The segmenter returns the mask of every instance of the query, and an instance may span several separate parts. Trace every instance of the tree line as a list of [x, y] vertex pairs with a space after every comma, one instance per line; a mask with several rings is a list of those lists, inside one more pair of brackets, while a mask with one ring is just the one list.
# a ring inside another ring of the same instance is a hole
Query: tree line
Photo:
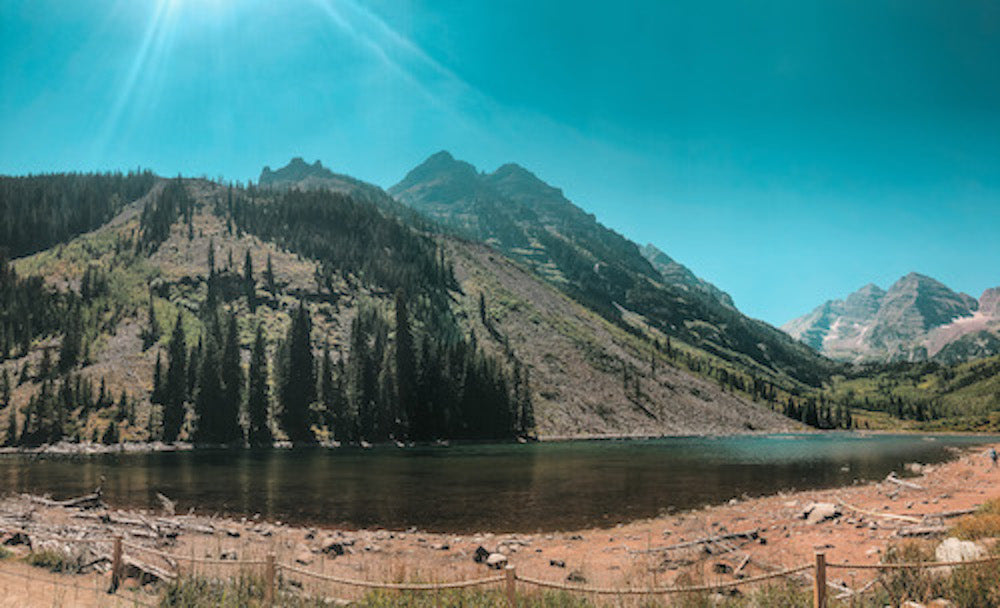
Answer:
[[128, 173], [107, 173], [85, 174], [73, 173], [34, 175], [19, 177], [0, 177], [0, 248], [6, 249], [8, 255], [16, 258], [44, 250], [84, 232], [97, 228], [107, 222], [127, 204], [143, 196], [152, 188], [156, 178], [151, 172], [138, 170]]
[[348, 349], [335, 353], [325, 347], [320, 355], [313, 347], [311, 314], [304, 303], [295, 308], [286, 335], [270, 350], [261, 325], [256, 328], [247, 371], [243, 371], [238, 323], [233, 312], [214, 312], [197, 344], [188, 346], [181, 315], [175, 323], [165, 361], [157, 359], [152, 400], [160, 407], [150, 421], [150, 436], [173, 442], [184, 436], [199, 444], [269, 446], [279, 432], [296, 444], [309, 444], [324, 439], [346, 442], [415, 441], [450, 438], [477, 439], [501, 439], [533, 433], [534, 417], [528, 376], [517, 363], [510, 372], [480, 349], [473, 338], [444, 346], [425, 335], [414, 338], [405, 296], [400, 290], [395, 297], [394, 324], [373, 305], [361, 309], [352, 324]]

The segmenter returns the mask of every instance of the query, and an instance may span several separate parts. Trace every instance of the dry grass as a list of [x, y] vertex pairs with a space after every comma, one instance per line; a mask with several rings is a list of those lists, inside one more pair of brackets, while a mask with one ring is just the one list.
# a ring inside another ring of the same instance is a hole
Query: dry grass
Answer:
[[952, 530], [952, 535], [965, 540], [976, 540], [984, 538], [995, 538], [1000, 537], [1000, 499], [993, 499], [986, 502], [973, 514], [962, 518], [957, 521]]

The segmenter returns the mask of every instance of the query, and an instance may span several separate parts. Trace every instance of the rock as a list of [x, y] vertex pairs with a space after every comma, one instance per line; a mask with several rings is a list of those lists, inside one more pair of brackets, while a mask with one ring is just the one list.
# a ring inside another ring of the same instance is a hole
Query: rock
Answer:
[[904, 602], [900, 605], [900, 608], [926, 608], [925, 605], [914, 601], [909, 600]]
[[344, 545], [341, 542], [328, 539], [321, 545], [321, 551], [327, 555], [340, 556], [344, 555], [345, 551]]
[[980, 545], [971, 541], [963, 541], [953, 537], [949, 537], [940, 543], [935, 550], [935, 557], [937, 561], [946, 562], [961, 561], [965, 561], [979, 558], [985, 556], [985, 549]]
[[31, 548], [32, 544], [29, 536], [22, 532], [15, 532], [3, 541], [3, 544], [8, 546], [25, 545]]
[[584, 540], [583, 536], [578, 534], [575, 534], [570, 536], [568, 540], [573, 541], [580, 541]]
[[713, 565], [713, 572], [717, 574], [732, 574], [733, 568], [729, 564], [718, 562]]
[[476, 563], [483, 563], [487, 560], [490, 555], [490, 552], [480, 545], [476, 549], [474, 553], [473, 558]]
[[564, 568], [566, 567], [565, 562], [562, 560], [557, 560], [553, 559], [549, 561], [549, 565], [553, 567]]
[[506, 565], [508, 560], [507, 556], [500, 553], [494, 553], [489, 555], [486, 559], [486, 565], [491, 568], [500, 570], [502, 568]]
[[219, 560], [237, 561], [238, 555], [235, 550], [228, 550], [220, 553]]
[[301, 565], [309, 565], [313, 562], [313, 558], [311, 553], [304, 550], [297, 553], [294, 559], [295, 562]]
[[810, 523], [817, 524], [828, 520], [837, 518], [841, 516], [841, 512], [837, 506], [832, 503], [809, 503], [801, 513], [800, 517]]
[[937, 598], [932, 600], [927, 604], [928, 608], [955, 608], [956, 604], [949, 600], [942, 598]]
[[567, 575], [566, 580], [570, 582], [581, 583], [586, 583], [587, 581], [586, 577], [578, 571], [572, 571]]

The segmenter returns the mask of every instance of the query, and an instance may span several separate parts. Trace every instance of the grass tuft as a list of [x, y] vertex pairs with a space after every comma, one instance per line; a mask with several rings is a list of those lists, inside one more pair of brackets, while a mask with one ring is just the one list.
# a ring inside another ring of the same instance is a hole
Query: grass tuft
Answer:
[[953, 527], [952, 534], [958, 538], [966, 540], [976, 540], [984, 538], [993, 538], [1000, 537], [1000, 500], [992, 499], [980, 506], [976, 513], [964, 517], [958, 520]]

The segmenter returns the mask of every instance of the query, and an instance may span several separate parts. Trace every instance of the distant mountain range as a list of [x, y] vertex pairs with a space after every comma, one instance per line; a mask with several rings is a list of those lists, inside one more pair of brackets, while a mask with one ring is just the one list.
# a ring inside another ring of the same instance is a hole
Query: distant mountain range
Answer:
[[808, 314], [788, 322], [782, 328], [792, 336], [822, 353], [835, 359], [858, 362], [935, 360], [944, 363], [951, 363], [1000, 353], [1000, 288], [987, 289], [978, 300], [970, 295], [955, 292], [934, 278], [911, 272], [897, 281], [886, 291], [873, 284], [866, 285], [842, 300], [827, 301]]

